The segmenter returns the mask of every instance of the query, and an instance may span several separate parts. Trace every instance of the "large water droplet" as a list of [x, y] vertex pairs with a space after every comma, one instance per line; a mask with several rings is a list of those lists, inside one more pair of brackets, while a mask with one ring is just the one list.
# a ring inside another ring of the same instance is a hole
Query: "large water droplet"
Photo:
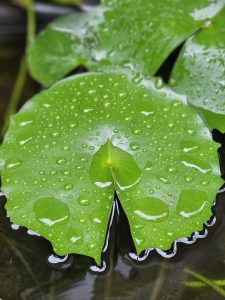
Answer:
[[33, 134], [29, 132], [24, 132], [26, 133], [22, 133], [17, 137], [17, 141], [20, 145], [24, 145], [26, 144], [33, 139]]
[[194, 152], [198, 150], [198, 145], [194, 142], [190, 140], [184, 140], [186, 141], [182, 141], [180, 144], [181, 149], [186, 153], [190, 152]]
[[182, 190], [177, 207], [176, 209], [178, 214], [185, 218], [195, 217], [193, 216], [197, 215], [203, 211], [207, 203], [207, 196], [204, 192], [195, 190]]
[[70, 215], [69, 207], [63, 202], [55, 198], [51, 197], [47, 198], [42, 198], [37, 200], [34, 205], [33, 210], [35, 214], [37, 220], [44, 224], [45, 225], [49, 226], [62, 225], [68, 222]]
[[181, 163], [185, 166], [189, 168], [191, 168], [195, 169], [204, 174], [210, 173], [212, 169], [211, 169], [210, 165], [209, 165], [206, 163], [191, 157], [182, 156], [181, 159]]
[[138, 183], [141, 178], [142, 173], [139, 167], [133, 158], [131, 154], [113, 145], [109, 139], [107, 142], [99, 148], [99, 150], [94, 154], [91, 165], [90, 172], [90, 177], [93, 182], [100, 187], [106, 187], [112, 184], [113, 180], [116, 182], [120, 189], [126, 189], [131, 187]]
[[22, 160], [21, 160], [17, 158], [10, 158], [12, 159], [8, 159], [5, 163], [5, 169], [15, 169], [19, 168], [22, 164]]
[[167, 205], [161, 200], [157, 198], [150, 197], [148, 198], [144, 198], [135, 202], [135, 208], [134, 213], [140, 218], [144, 220], [149, 221], [159, 222], [165, 220], [168, 216], [169, 210]]

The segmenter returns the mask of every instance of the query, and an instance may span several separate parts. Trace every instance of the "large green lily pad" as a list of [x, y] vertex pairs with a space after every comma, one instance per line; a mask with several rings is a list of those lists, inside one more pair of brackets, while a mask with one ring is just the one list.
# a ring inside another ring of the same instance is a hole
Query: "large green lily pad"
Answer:
[[171, 85], [179, 92], [183, 93], [188, 96], [188, 100], [193, 106], [197, 107], [199, 112], [202, 116], [209, 128], [213, 129], [216, 128], [224, 132], [225, 130], [225, 21], [225, 10], [223, 10], [213, 21], [208, 23], [206, 27], [188, 40], [185, 45], [177, 61], [171, 77]]
[[77, 253], [93, 257], [99, 265], [115, 191], [116, 191], [128, 218], [133, 239], [138, 253], [147, 248], [169, 249], [173, 241], [182, 237], [187, 237], [203, 228], [203, 223], [212, 216], [211, 207], [221, 182], [216, 150], [217, 146], [211, 139], [209, 132], [198, 115], [187, 104], [185, 98], [151, 80], [134, 75], [117, 72], [108, 73], [90, 73], [61, 81], [48, 90], [44, 91], [26, 103], [19, 113], [11, 117], [10, 126], [1, 149], [1, 167], [2, 189], [8, 199], [6, 209], [12, 221], [35, 231], [51, 241], [57, 254]]
[[190, 0], [186, 1], [180, 0], [161, 0], [156, 2], [152, 0], [139, 0], [135, 1], [125, 0], [122, 1], [114, 0], [112, 1], [105, 1], [98, 7], [89, 12], [76, 13], [62, 18], [51, 24], [39, 35], [29, 49], [28, 54], [28, 58], [30, 70], [34, 78], [44, 85], [49, 85], [58, 80], [80, 65], [84, 65], [90, 70], [94, 71], [110, 67], [121, 66], [132, 67], [136, 71], [146, 75], [154, 74], [171, 52], [183, 42], [198, 29], [204, 26], [206, 20], [213, 17], [221, 10], [225, 3], [225, 0]]

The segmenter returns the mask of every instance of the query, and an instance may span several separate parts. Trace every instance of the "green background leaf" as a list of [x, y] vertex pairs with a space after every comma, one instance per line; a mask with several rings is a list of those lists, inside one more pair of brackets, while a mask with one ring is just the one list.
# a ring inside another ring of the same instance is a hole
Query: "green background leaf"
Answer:
[[49, 85], [58, 80], [80, 65], [84, 65], [90, 70], [94, 71], [110, 67], [121, 66], [130, 66], [136, 71], [146, 75], [154, 74], [169, 55], [176, 48], [198, 29], [204, 26], [205, 20], [213, 17], [221, 10], [225, 3], [225, 0], [192, 0], [186, 1], [178, 0], [176, 1], [164, 0], [157, 1], [157, 6], [154, 1], [142, 0], [134, 1], [126, 0], [120, 1], [115, 0], [111, 1], [105, 1], [91, 13], [74, 13], [74, 15], [60, 19], [49, 26], [39, 35], [28, 51], [28, 57], [30, 72], [36, 80], [45, 85]]
[[185, 98], [162, 86], [158, 87], [158, 81], [152, 81], [137, 75], [138, 74], [110, 73], [91, 73], [71, 78], [58, 83], [50, 89], [39, 94], [26, 104], [19, 113], [11, 118], [11, 125], [1, 148], [2, 188], [8, 199], [6, 207], [11, 220], [15, 223], [32, 229], [51, 241], [56, 252], [60, 255], [75, 253], [91, 256], [99, 264], [115, 190], [128, 217], [136, 248], [138, 253], [147, 248], [169, 249], [173, 241], [181, 237], [186, 237], [203, 228], [203, 223], [212, 216], [211, 206], [216, 193], [222, 182], [219, 175], [218, 160], [216, 152], [217, 146], [212, 140], [200, 117], [187, 105]]
[[177, 61], [171, 77], [171, 86], [177, 91], [183, 93], [188, 96], [188, 100], [190, 104], [196, 107], [208, 126], [208, 127], [212, 129], [216, 128], [224, 132], [225, 130], [225, 21], [225, 10], [222, 11], [213, 21], [208, 23], [208, 26], [197, 33], [187, 41]]

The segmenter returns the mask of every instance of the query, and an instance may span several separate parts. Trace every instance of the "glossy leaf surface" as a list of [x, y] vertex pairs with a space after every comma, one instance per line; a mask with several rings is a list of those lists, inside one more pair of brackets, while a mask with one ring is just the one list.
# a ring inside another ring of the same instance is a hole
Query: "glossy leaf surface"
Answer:
[[225, 10], [223, 10], [214, 21], [208, 23], [208, 26], [188, 40], [177, 61], [171, 77], [171, 85], [178, 91], [187, 95], [188, 97], [188, 101], [194, 106], [198, 108], [199, 112], [207, 123], [208, 127], [212, 129], [216, 128], [224, 132], [225, 130], [225, 21]]
[[224, 5], [225, 0], [191, 0], [187, 1], [179, 0], [161, 0], [156, 3], [152, 0], [140, 0], [136, 1], [124, 0], [122, 1], [115, 0], [111, 1], [104, 1], [92, 14], [84, 12], [63, 18], [53, 23], [42, 32], [30, 48], [28, 52], [28, 56], [31, 73], [35, 79], [45, 85], [49, 85], [58, 80], [81, 64], [86, 66], [90, 70], [95, 71], [109, 67], [122, 66], [131, 66], [136, 71], [146, 75], [154, 74], [173, 50], [177, 47], [199, 28], [202, 27], [207, 19], [211, 18], [218, 13]]
[[187, 105], [184, 98], [159, 84], [141, 77], [136, 74], [113, 73], [94, 73], [73, 77], [58, 83], [50, 89], [39, 94], [26, 104], [19, 113], [11, 118], [11, 125], [1, 148], [2, 188], [8, 199], [6, 207], [12, 221], [32, 229], [51, 241], [57, 254], [77, 253], [92, 256], [99, 264], [115, 190], [129, 219], [132, 234], [138, 254], [145, 248], [154, 248], [169, 249], [173, 241], [181, 237], [189, 236], [195, 231], [202, 230], [204, 222], [210, 219], [212, 202], [221, 183], [216, 152], [217, 146], [211, 139], [208, 132], [199, 116]]

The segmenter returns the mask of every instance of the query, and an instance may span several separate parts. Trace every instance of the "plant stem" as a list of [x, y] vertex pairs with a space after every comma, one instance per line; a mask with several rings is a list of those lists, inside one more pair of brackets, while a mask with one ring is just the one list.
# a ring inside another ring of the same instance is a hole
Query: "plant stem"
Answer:
[[[207, 286], [208, 285], [203, 282], [199, 281], [184, 281], [183, 284], [187, 287], [189, 287], [198, 288]], [[215, 285], [220, 286], [225, 286], [225, 281], [224, 279], [222, 280], [214, 280], [212, 281]]]
[[225, 297], [225, 290], [219, 286], [218, 286], [212, 281], [208, 279], [202, 275], [195, 272], [189, 269], [185, 268], [184, 271], [186, 273], [193, 276], [194, 277], [204, 283], [209, 286], [216, 291], [222, 296]]
[[36, 30], [36, 18], [34, 8], [34, 1], [32, 0], [25, 0], [25, 4], [27, 12], [27, 21], [28, 25], [27, 32], [27, 46], [32, 42], [35, 36]]
[[151, 293], [149, 300], [155, 300], [161, 298], [159, 297], [162, 290], [163, 285], [165, 282], [167, 271], [167, 266], [165, 265], [161, 265], [157, 276], [156, 281], [154, 285], [153, 291]]
[[[9, 124], [9, 116], [17, 112], [18, 105], [25, 85], [27, 72], [26, 59], [25, 54], [21, 59], [19, 71], [17, 77], [9, 103], [8, 108], [6, 112], [4, 120], [4, 124], [1, 133], [1, 137], [3, 138]], [[27, 33], [26, 48], [33, 40], [35, 35], [36, 29], [36, 22], [35, 13], [33, 7], [34, 5], [33, 0], [24, 0], [24, 6], [26, 10], [27, 14]]]
[[17, 111], [17, 107], [23, 90], [25, 84], [27, 71], [26, 67], [26, 63], [25, 56], [23, 56], [20, 63], [20, 66], [16, 81], [14, 87], [9, 103], [5, 116], [4, 120], [4, 124], [1, 133], [1, 137], [3, 138], [6, 131], [8, 127], [9, 123], [9, 116], [13, 114]]

